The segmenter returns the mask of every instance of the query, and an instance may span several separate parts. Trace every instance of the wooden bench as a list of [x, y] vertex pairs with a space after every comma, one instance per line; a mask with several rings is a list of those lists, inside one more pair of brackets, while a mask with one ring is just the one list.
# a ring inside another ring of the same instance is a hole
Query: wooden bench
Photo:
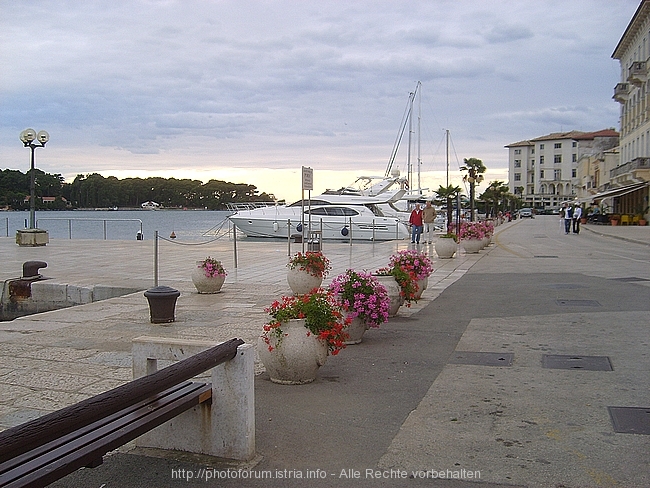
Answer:
[[78, 403], [28, 422], [0, 432], [0, 487], [41, 487], [53, 482], [83, 467], [95, 467], [100, 465], [105, 454], [157, 427], [192, 407], [211, 400], [212, 388], [210, 383], [194, 382], [188, 380], [235, 357], [238, 347], [245, 342], [238, 339], [232, 339], [158, 371]]

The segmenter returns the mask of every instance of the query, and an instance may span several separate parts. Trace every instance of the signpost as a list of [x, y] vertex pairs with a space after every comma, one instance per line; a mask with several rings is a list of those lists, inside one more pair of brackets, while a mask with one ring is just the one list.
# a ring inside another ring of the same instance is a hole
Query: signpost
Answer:
[[[302, 214], [301, 218], [302, 230], [302, 240], [301, 238], [302, 246], [302, 252], [305, 253], [305, 231], [304, 233], [305, 225], [304, 218], [305, 204], [304, 206], [305, 198], [304, 190], [308, 190], [309, 210], [311, 206], [311, 190], [313, 190], [313, 169], [309, 167], [302, 166]], [[310, 212], [309, 219], [308, 231], [307, 235], [310, 235], [311, 229], [311, 214]]]

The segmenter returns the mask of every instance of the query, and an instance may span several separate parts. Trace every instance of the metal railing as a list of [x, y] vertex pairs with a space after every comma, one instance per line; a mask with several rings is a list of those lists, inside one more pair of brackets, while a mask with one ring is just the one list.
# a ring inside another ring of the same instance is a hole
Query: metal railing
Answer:
[[613, 178], [630, 172], [637, 169], [645, 169], [650, 168], [650, 158], [640, 157], [626, 163], [615, 168], [610, 171], [610, 177]]
[[138, 219], [103, 219], [81, 218], [42, 218], [36, 220], [36, 226], [38, 229], [38, 221], [68, 221], [68, 233], [69, 239], [72, 239], [72, 221], [83, 222], [103, 222], [103, 239], [107, 241], [107, 222], [139, 222], [139, 234], [143, 236], [143, 225], [142, 220]]

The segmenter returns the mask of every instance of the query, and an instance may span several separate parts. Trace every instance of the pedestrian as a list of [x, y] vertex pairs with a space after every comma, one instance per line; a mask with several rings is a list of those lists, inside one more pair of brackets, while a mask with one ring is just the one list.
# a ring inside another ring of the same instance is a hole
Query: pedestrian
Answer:
[[430, 201], [427, 201], [423, 210], [422, 209], [422, 214], [425, 236], [425, 240], [430, 244], [433, 242], [434, 224], [435, 219], [437, 215], [435, 208], [432, 206]]
[[577, 205], [576, 205], [574, 209], [572, 217], [573, 221], [573, 233], [575, 234], [579, 234], [580, 228], [580, 220], [582, 212], [581, 206]]
[[411, 243], [419, 243], [423, 228], [422, 211], [419, 203], [416, 203], [414, 209], [410, 215], [409, 222], [412, 228], [412, 239]]
[[571, 225], [573, 213], [574, 209], [573, 210], [573, 205], [571, 205], [566, 208], [565, 217], [565, 234], [567, 234], [568, 235], [571, 229]]
[[565, 230], [565, 221], [567, 209], [567, 204], [565, 203], [567, 202], [563, 203], [559, 211], [560, 227], [561, 232]]

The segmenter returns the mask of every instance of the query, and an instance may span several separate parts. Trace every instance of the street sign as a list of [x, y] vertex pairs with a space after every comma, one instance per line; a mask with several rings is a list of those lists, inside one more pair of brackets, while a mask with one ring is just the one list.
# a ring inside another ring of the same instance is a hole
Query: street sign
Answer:
[[302, 169], [302, 190], [313, 190], [313, 169], [308, 167], [303, 166]]

